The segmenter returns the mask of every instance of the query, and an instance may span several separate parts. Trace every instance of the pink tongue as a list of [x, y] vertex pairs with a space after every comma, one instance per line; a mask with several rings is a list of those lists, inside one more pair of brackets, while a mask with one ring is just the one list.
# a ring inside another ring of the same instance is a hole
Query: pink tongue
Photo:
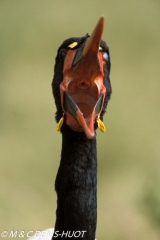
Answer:
[[77, 116], [77, 119], [79, 123], [82, 127], [83, 128], [86, 135], [89, 139], [93, 139], [95, 135], [94, 126], [94, 120], [95, 112], [93, 111], [89, 119], [89, 123], [88, 121], [87, 124], [84, 118], [83, 113], [78, 109], [76, 112]]

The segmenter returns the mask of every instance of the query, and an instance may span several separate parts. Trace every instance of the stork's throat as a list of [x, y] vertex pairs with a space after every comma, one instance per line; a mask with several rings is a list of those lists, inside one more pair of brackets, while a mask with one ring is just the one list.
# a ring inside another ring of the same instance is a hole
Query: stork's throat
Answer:
[[87, 87], [86, 89], [82, 89], [78, 90], [77, 91], [76, 93], [71, 95], [66, 91], [63, 92], [63, 109], [66, 116], [66, 124], [70, 126], [73, 130], [80, 132], [84, 131], [85, 132], [87, 137], [89, 138], [93, 138], [95, 136], [94, 125], [96, 119], [98, 115], [101, 111], [104, 99], [104, 94], [101, 94], [99, 97], [94, 95], [87, 94]]

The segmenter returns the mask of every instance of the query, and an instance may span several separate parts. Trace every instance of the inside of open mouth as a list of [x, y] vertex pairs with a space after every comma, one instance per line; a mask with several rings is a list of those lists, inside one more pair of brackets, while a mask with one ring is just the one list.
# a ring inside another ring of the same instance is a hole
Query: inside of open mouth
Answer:
[[96, 103], [98, 99], [98, 90], [97, 86], [93, 81], [91, 84], [87, 84], [84, 82], [82, 82], [77, 85], [74, 81], [71, 81], [69, 84], [68, 88], [68, 92], [71, 97], [78, 107], [83, 114], [84, 118], [87, 119], [92, 113]]

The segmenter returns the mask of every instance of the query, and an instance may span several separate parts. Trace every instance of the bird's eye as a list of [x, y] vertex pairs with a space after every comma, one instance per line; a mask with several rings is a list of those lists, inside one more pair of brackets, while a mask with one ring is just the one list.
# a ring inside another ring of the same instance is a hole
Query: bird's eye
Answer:
[[59, 57], [60, 61], [63, 61], [66, 55], [66, 52], [62, 51], [59, 52]]
[[107, 53], [105, 51], [103, 54], [103, 59], [105, 63], [107, 63], [109, 59], [109, 57]]
[[103, 63], [106, 64], [108, 62], [109, 58], [108, 54], [105, 52], [104, 53], [105, 49], [104, 51], [103, 47], [99, 46], [99, 51], [102, 52], [103, 59]]

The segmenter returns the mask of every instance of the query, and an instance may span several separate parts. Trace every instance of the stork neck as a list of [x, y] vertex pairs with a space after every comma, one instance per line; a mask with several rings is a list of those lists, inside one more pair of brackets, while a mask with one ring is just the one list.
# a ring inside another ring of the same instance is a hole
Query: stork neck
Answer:
[[66, 127], [65, 131], [62, 132], [62, 149], [61, 160], [67, 162], [67, 163], [71, 161], [73, 162], [77, 160], [79, 160], [81, 163], [78, 164], [85, 163], [90, 164], [97, 160], [96, 142], [96, 138], [92, 139], [88, 139], [85, 134], [84, 132], [76, 132], [71, 129], [67, 126]]
[[[61, 160], [59, 168], [56, 179], [55, 186], [57, 194], [57, 205], [55, 230], [60, 232], [65, 231], [86, 231], [83, 237], [83, 240], [94, 240], [95, 236], [97, 217], [97, 195], [96, 191], [97, 185], [97, 162], [96, 143], [96, 139], [87, 139], [84, 133], [80, 133], [72, 131], [67, 125], [62, 128], [62, 147]], [[75, 239], [82, 239], [80, 235], [80, 237]]]

